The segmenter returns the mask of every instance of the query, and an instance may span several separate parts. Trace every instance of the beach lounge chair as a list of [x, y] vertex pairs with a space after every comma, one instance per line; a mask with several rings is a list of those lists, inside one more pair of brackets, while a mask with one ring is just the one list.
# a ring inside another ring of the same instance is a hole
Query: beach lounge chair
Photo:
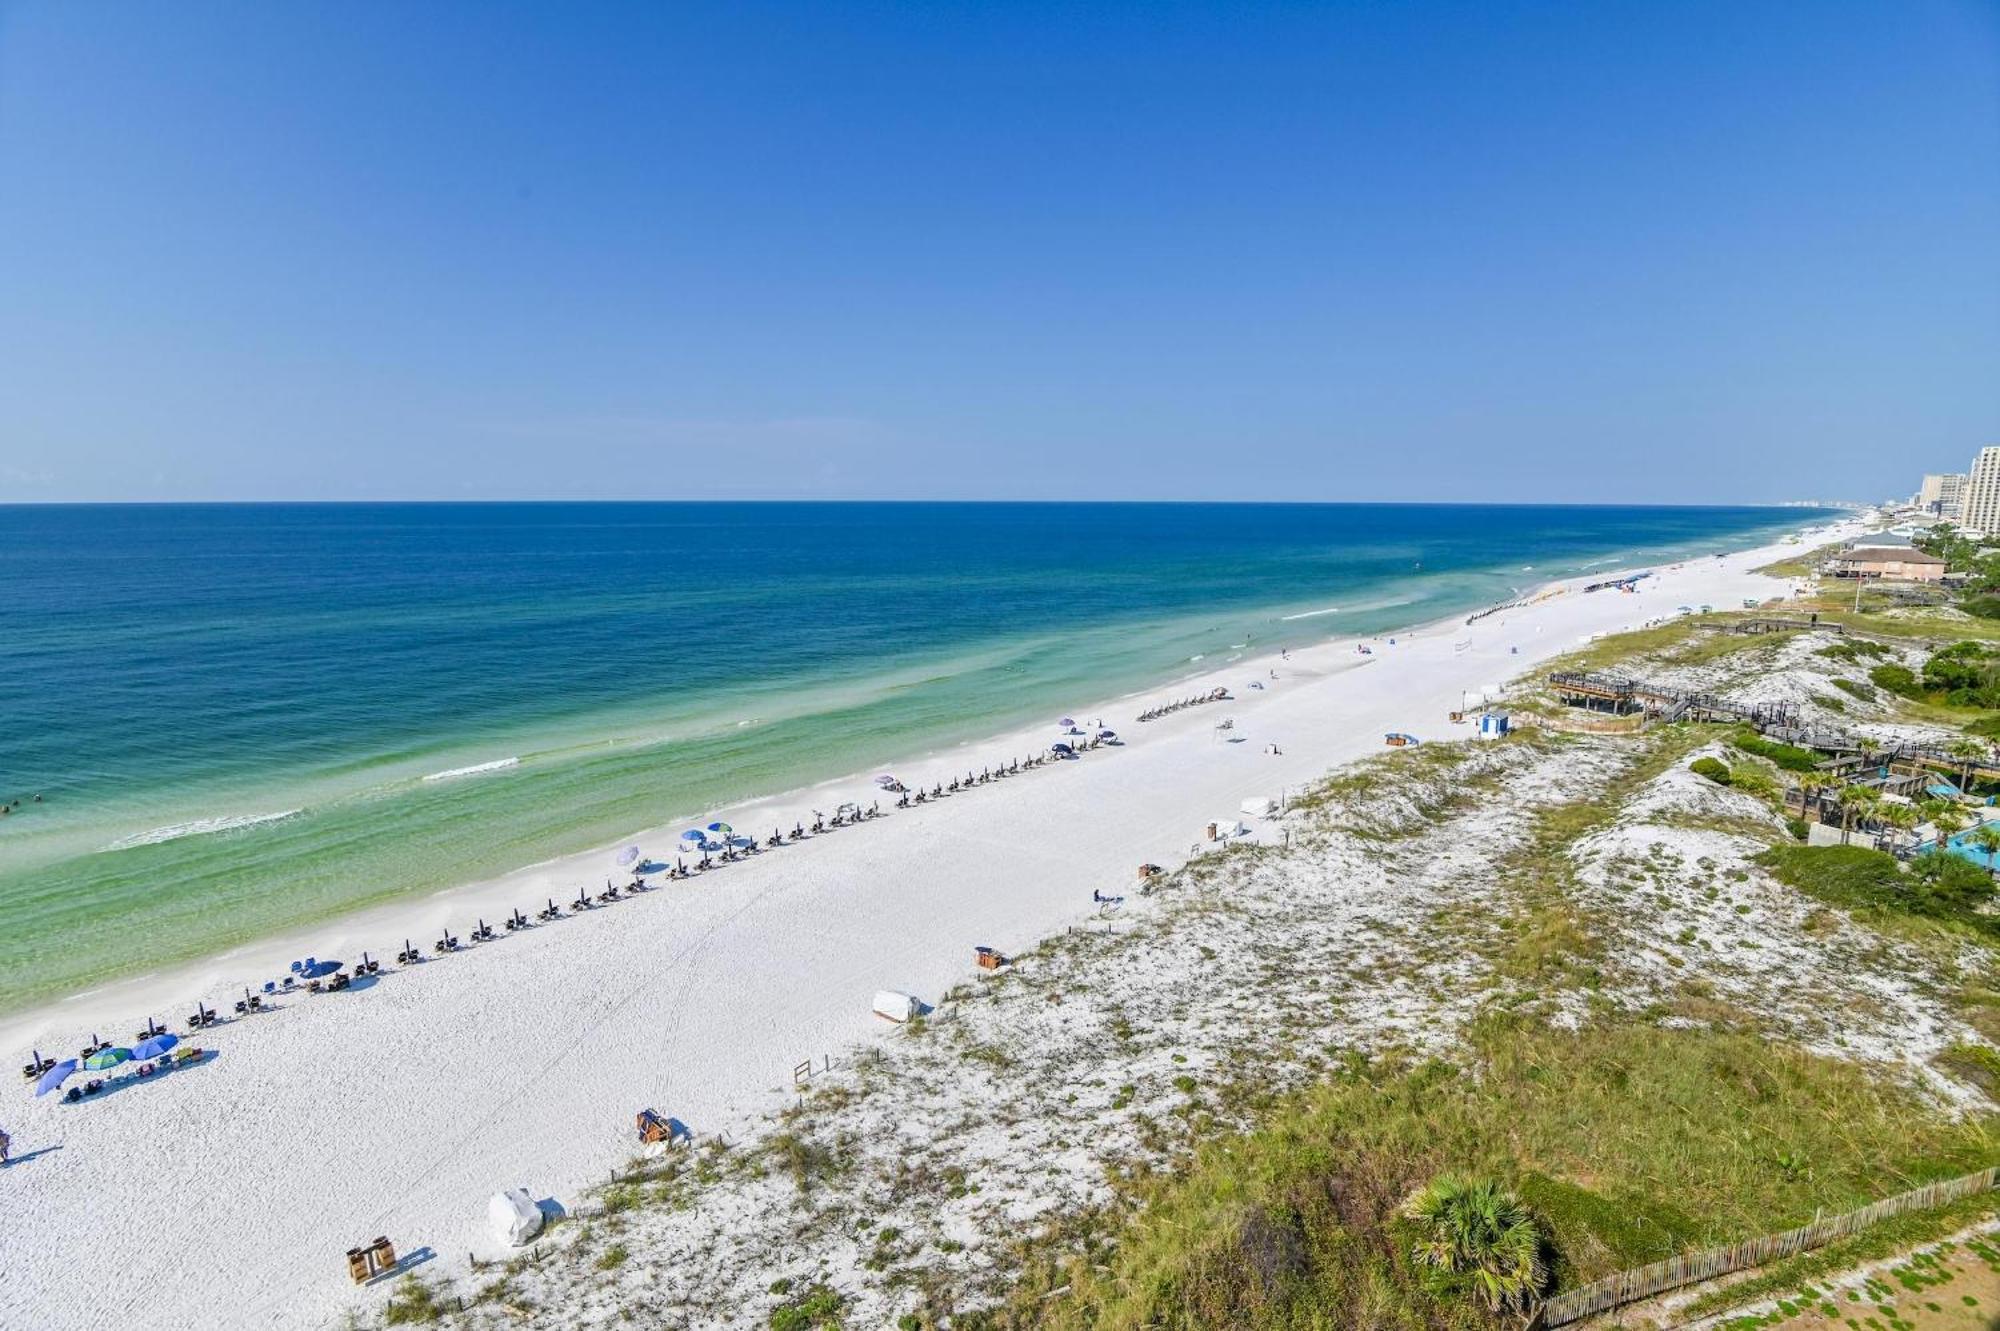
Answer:
[[636, 1116], [636, 1126], [639, 1139], [642, 1144], [664, 1143], [672, 1140], [673, 1134], [669, 1122], [652, 1109], [643, 1109]]
[[975, 963], [980, 969], [997, 970], [1006, 963], [1006, 957], [994, 948], [978, 945], [975, 949]]

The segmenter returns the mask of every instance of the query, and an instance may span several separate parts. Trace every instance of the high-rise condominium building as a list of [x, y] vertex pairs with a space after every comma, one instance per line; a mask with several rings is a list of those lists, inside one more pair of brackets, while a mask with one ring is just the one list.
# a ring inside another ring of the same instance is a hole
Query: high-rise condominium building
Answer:
[[1953, 520], [1960, 518], [1963, 493], [1967, 480], [1966, 474], [1952, 474], [1930, 474], [1923, 477], [1922, 485], [1916, 497], [1916, 505], [1922, 512]]
[[1960, 520], [1964, 526], [1989, 534], [2000, 534], [2000, 447], [1989, 446], [1980, 450], [1963, 488], [1960, 503]]

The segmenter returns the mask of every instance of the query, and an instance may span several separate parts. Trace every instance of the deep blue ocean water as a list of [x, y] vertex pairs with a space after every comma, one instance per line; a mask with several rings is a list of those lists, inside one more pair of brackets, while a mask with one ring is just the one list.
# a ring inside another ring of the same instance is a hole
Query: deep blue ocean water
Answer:
[[[1488, 604], [1547, 577], [1719, 549], [1830, 515], [1780, 509], [1377, 505], [723, 504], [0, 506], [0, 799], [25, 801], [0, 821], [0, 1009], [186, 958], [364, 904], [498, 873], [735, 800], [866, 767], [1211, 666], [1230, 655], [1397, 627]], [[425, 776], [510, 759], [514, 764], [444, 781]]]

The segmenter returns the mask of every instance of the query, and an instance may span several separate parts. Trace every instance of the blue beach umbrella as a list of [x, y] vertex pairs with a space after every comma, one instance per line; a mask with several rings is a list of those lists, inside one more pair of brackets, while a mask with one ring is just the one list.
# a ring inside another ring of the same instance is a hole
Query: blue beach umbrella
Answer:
[[309, 958], [298, 972], [305, 979], [317, 979], [333, 973], [341, 969], [343, 963], [335, 960], [319, 960]]
[[146, 1060], [155, 1059], [172, 1050], [179, 1042], [179, 1037], [171, 1033], [163, 1032], [142, 1042], [134, 1047], [132, 1052], [135, 1059]]
[[35, 1094], [39, 1097], [59, 1088], [66, 1079], [77, 1071], [79, 1066], [77, 1060], [67, 1058], [57, 1063], [41, 1076], [36, 1085]]
[[132, 1050], [120, 1047], [100, 1050], [83, 1060], [83, 1068], [94, 1071], [106, 1070], [116, 1066], [132, 1057]]
[[690, 845], [697, 845], [707, 839], [706, 833], [697, 829], [691, 829], [681, 834], [680, 840], [684, 843]]

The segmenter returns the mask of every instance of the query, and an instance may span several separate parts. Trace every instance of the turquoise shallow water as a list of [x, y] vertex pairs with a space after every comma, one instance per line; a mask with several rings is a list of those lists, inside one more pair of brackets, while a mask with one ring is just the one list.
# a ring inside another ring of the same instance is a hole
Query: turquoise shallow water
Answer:
[[[1327, 505], [552, 504], [502, 505], [0, 507], [0, 799], [24, 799], [0, 824], [0, 1010], [173, 962], [372, 902], [492, 875], [709, 807], [834, 775], [1165, 680], [1243, 652], [1399, 626], [1505, 599], [1514, 588], [1585, 569], [1718, 549], [1830, 515], [1805, 510]], [[513, 764], [446, 781], [426, 775], [513, 759]]]

